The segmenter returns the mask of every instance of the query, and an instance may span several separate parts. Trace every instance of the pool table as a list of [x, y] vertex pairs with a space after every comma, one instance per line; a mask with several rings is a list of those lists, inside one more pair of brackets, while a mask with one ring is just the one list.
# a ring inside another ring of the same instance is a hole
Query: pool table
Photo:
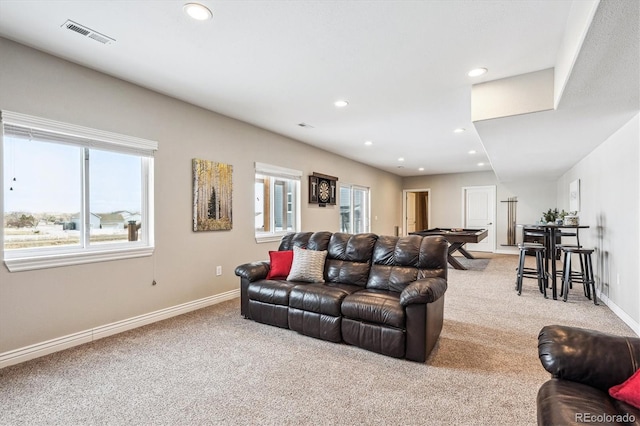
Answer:
[[478, 243], [488, 236], [488, 229], [474, 229], [452, 228], [433, 228], [430, 229], [409, 233], [412, 235], [422, 235], [420, 236], [436, 235], [443, 236], [449, 244], [448, 253], [448, 261], [455, 269], [464, 270], [468, 269], [452, 256], [457, 251], [459, 252], [468, 259], [475, 259], [469, 252], [464, 249], [464, 245], [467, 243]]

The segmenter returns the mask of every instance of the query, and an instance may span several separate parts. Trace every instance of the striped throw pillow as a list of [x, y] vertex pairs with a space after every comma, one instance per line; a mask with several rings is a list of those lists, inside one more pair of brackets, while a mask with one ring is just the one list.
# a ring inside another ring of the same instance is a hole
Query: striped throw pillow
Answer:
[[291, 269], [287, 279], [289, 281], [299, 281], [319, 283], [324, 283], [324, 265], [327, 254], [327, 250], [321, 251], [302, 249], [294, 245], [293, 252], [293, 260]]

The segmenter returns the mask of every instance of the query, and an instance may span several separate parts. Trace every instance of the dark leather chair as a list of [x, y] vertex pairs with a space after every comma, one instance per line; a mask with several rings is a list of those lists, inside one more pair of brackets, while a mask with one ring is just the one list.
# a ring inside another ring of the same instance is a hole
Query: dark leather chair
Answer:
[[[538, 339], [538, 353], [543, 366], [553, 377], [540, 387], [537, 397], [537, 420], [539, 425], [583, 425], [601, 417], [610, 419], [621, 418], [626, 414], [625, 418], [631, 420], [630, 424], [640, 424], [640, 410], [630, 405], [609, 396], [608, 391], [611, 387], [625, 382], [640, 367], [640, 338], [617, 336], [586, 329], [556, 325], [542, 327]], [[609, 420], [596, 424], [621, 424]]]

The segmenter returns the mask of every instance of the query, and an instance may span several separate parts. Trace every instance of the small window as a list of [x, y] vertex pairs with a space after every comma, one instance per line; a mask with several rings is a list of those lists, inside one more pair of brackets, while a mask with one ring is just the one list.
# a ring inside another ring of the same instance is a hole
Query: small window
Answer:
[[3, 258], [10, 272], [17, 271], [150, 255], [153, 249], [153, 154], [158, 144], [154, 142], [10, 112], [2, 111], [3, 216], [4, 220], [3, 245]]
[[300, 232], [300, 184], [302, 172], [262, 163], [256, 163], [255, 184], [255, 234], [257, 242], [274, 241], [278, 240], [288, 232]]
[[369, 203], [369, 188], [352, 185], [348, 185], [340, 184], [340, 232], [357, 234], [358, 233], [370, 232]]

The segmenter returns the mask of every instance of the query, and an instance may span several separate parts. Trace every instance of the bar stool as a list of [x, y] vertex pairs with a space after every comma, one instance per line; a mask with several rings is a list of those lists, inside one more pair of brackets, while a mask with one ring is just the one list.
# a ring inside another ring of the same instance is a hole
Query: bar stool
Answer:
[[[541, 293], [543, 293], [545, 298], [547, 298], [547, 294], [546, 290], [548, 277], [544, 268], [544, 257], [546, 253], [546, 249], [543, 244], [533, 243], [521, 243], [519, 246], [519, 265], [517, 270], [516, 289], [518, 291], [518, 295], [521, 295], [523, 282], [523, 278], [536, 278], [538, 281], [538, 286]], [[529, 253], [535, 254], [536, 260], [536, 268], [528, 268], [524, 266], [525, 262], [525, 255]]]
[[[562, 247], [569, 247], [582, 248], [579, 238], [579, 229], [576, 228], [573, 232], [560, 229], [557, 235], [561, 238], [561, 243], [556, 245], [558, 259], [561, 259]], [[575, 244], [567, 244], [562, 242], [562, 239], [567, 237], [571, 238], [571, 237], [575, 238]], [[580, 271], [583, 271], [584, 269], [583, 257], [580, 255]], [[563, 270], [559, 270], [557, 273], [559, 277], [563, 277]], [[577, 278], [582, 272], [575, 272]]]
[[[583, 256], [579, 256], [580, 264], [580, 271], [570, 271], [572, 278], [570, 282], [570, 288], [573, 288], [571, 284], [575, 281], [582, 282], [583, 272], [585, 269], [584, 263]], [[564, 244], [560, 245], [557, 245], [556, 248], [559, 255], [561, 256], [564, 248], [573, 249], [581, 249], [582, 247], [581, 245]], [[560, 282], [562, 285], [564, 278], [564, 261], [563, 264], [563, 268], [557, 270], [556, 276], [560, 278]]]
[[[563, 246], [562, 249], [565, 255], [563, 265], [562, 293], [564, 302], [568, 301], [567, 300], [569, 289], [574, 281], [582, 282], [584, 294], [587, 298], [591, 299], [591, 293], [593, 293], [593, 300], [595, 305], [598, 305], [595, 288], [595, 284], [592, 263], [591, 254], [595, 251], [592, 249], [581, 248], [569, 246]], [[581, 272], [577, 274], [571, 271], [571, 262], [572, 254], [578, 254], [581, 262]]]

